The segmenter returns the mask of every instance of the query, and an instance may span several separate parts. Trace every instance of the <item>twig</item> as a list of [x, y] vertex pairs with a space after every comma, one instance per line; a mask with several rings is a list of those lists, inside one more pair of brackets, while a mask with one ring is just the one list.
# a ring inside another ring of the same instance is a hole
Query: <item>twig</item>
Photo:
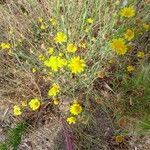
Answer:
[[65, 129], [64, 124], [64, 120], [61, 116], [60, 120], [64, 133], [66, 143], [67, 147], [67, 150], [73, 150], [73, 147], [71, 139], [69, 135], [67, 134], [69, 134], [67, 130]]

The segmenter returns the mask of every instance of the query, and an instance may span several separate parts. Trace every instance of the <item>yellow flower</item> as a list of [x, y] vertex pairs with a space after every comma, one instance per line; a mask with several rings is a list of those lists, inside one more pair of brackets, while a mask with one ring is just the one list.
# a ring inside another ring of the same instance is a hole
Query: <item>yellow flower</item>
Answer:
[[44, 20], [44, 19], [40, 17], [39, 16], [38, 21], [42, 23]]
[[115, 138], [116, 143], [122, 143], [124, 139], [125, 138], [121, 135], [117, 135]]
[[54, 41], [57, 43], [62, 43], [67, 41], [67, 35], [65, 33], [61, 32], [57, 32], [56, 37], [55, 35]]
[[143, 51], [139, 51], [137, 54], [137, 57], [140, 58], [144, 58], [145, 57], [145, 53]]
[[8, 43], [1, 43], [1, 48], [4, 49], [9, 49], [10, 48], [10, 44]]
[[87, 23], [92, 24], [93, 24], [94, 20], [92, 18], [88, 18], [86, 21]]
[[58, 85], [54, 83], [48, 92], [48, 96], [55, 96], [59, 93], [60, 89], [59, 85]]
[[46, 29], [45, 25], [41, 25], [40, 28], [41, 30], [45, 30]]
[[42, 54], [39, 55], [39, 60], [42, 61], [46, 60], [45, 59], [45, 56]]
[[11, 35], [13, 34], [13, 30], [11, 30], [8, 32], [10, 36]]
[[38, 109], [39, 108], [41, 104], [39, 100], [36, 98], [32, 99], [31, 99], [29, 103], [30, 108], [34, 111]]
[[50, 22], [52, 25], [53, 26], [57, 26], [58, 23], [56, 19], [54, 18], [52, 18], [51, 17]]
[[85, 28], [84, 32], [85, 31], [87, 34], [90, 30], [90, 28]]
[[32, 68], [32, 72], [35, 73], [37, 71], [36, 68]]
[[17, 105], [16, 104], [13, 108], [13, 114], [16, 116], [18, 116], [22, 114], [21, 108]]
[[83, 72], [86, 65], [84, 60], [82, 58], [81, 60], [79, 56], [77, 57], [75, 57], [71, 58], [70, 63], [69, 61], [68, 67], [71, 69], [72, 73], [76, 74], [79, 73]]
[[54, 101], [54, 105], [58, 105], [59, 104], [59, 100], [58, 99], [54, 99], [53, 103]]
[[48, 50], [48, 52], [47, 53], [51, 55], [52, 54], [54, 53], [54, 48], [53, 47], [49, 47]]
[[67, 45], [67, 50], [68, 52], [72, 52], [73, 53], [77, 51], [77, 47], [72, 43]]
[[130, 30], [132, 29], [127, 29], [126, 33], [124, 35], [126, 40], [127, 39], [129, 41], [133, 39], [134, 37], [134, 31]]
[[82, 48], [86, 48], [87, 46], [87, 44], [83, 42], [81, 42], [80, 44], [79, 42], [79, 47]]
[[72, 116], [73, 117], [68, 117], [67, 120], [68, 123], [71, 124], [75, 124], [76, 122], [76, 118]]
[[120, 14], [121, 16], [129, 18], [135, 16], [135, 9], [132, 7], [123, 7], [125, 8], [121, 9]]
[[67, 60], [62, 58], [59, 56], [57, 57], [58, 61], [57, 59], [58, 64], [57, 64], [59, 68], [61, 68], [67, 65]]
[[70, 113], [73, 115], [79, 115], [82, 111], [82, 106], [78, 103], [77, 102], [73, 103], [70, 107]]
[[127, 67], [127, 71], [130, 72], [134, 71], [135, 68], [131, 65], [128, 65]]
[[66, 64], [67, 66], [67, 60], [62, 58], [58, 56], [51, 56], [48, 60], [44, 61], [44, 65], [48, 67], [51, 67], [52, 70], [56, 72], [57, 71], [59, 70], [57, 69], [64, 67]]
[[48, 67], [52, 67], [50, 68], [54, 71], [58, 71], [59, 67], [58, 66], [58, 60], [57, 56], [51, 56], [48, 60], [44, 61], [44, 65]]
[[143, 27], [146, 31], [149, 31], [150, 29], [150, 25], [145, 23], [144, 22]]
[[113, 39], [111, 45], [112, 50], [116, 52], [118, 56], [119, 55], [124, 55], [127, 51], [127, 46], [125, 45], [125, 41], [121, 38], [117, 38], [119, 39]]

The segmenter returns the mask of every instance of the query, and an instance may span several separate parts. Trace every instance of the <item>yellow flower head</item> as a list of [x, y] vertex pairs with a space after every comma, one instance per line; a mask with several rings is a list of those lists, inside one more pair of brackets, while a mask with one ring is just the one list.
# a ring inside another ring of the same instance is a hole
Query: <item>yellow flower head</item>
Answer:
[[85, 31], [87, 34], [90, 30], [90, 28], [85, 28], [84, 32]]
[[125, 138], [121, 135], [117, 135], [115, 138], [116, 143], [122, 143], [124, 139]]
[[92, 24], [93, 24], [94, 20], [92, 18], [88, 18], [86, 21], [87, 23]]
[[126, 33], [124, 35], [125, 39], [127, 39], [129, 41], [133, 39], [134, 37], [134, 31], [130, 30], [132, 29], [127, 29]]
[[42, 54], [39, 55], [39, 60], [42, 61], [46, 60], [45, 59], [45, 56]]
[[38, 70], [36, 68], [32, 68], [32, 72], [34, 73]]
[[112, 50], [116, 52], [118, 56], [119, 55], [124, 55], [127, 51], [127, 46], [125, 45], [125, 41], [121, 38], [117, 38], [119, 39], [113, 39], [111, 45]]
[[59, 104], [59, 100], [58, 99], [54, 99], [53, 103], [55, 104], [53, 105], [58, 105]]
[[73, 115], [79, 115], [82, 111], [82, 106], [78, 103], [73, 103], [70, 107], [70, 113]]
[[48, 92], [48, 96], [55, 96], [59, 93], [60, 89], [59, 85], [58, 85], [54, 83]]
[[134, 71], [135, 68], [131, 65], [128, 65], [127, 67], [127, 71], [130, 72]]
[[87, 46], [87, 44], [83, 42], [81, 42], [80, 44], [79, 42], [79, 47], [82, 48], [86, 48]]
[[77, 51], [77, 47], [73, 44], [72, 43], [67, 45], [67, 50], [68, 52], [72, 52], [73, 53]]
[[57, 26], [58, 23], [56, 19], [54, 18], [52, 18], [51, 17], [50, 22], [52, 25], [53, 26]]
[[1, 43], [1, 48], [4, 49], [9, 49], [10, 48], [10, 44], [8, 43]]
[[40, 27], [41, 30], [45, 30], [46, 29], [45, 25], [42, 24]]
[[57, 43], [63, 43], [67, 41], [67, 35], [65, 33], [61, 32], [57, 32], [56, 37], [55, 35], [54, 41]]
[[57, 72], [59, 68], [63, 68], [66, 64], [67, 66], [67, 60], [62, 58], [59, 56], [51, 56], [48, 60], [44, 61], [44, 65], [51, 68], [52, 70], [56, 72], [56, 70]]
[[120, 14], [121, 16], [129, 18], [135, 16], [135, 9], [132, 7], [123, 7], [125, 8], [121, 9]]
[[34, 111], [38, 109], [39, 108], [41, 104], [39, 100], [40, 99], [35, 98], [33, 99], [31, 99], [29, 103], [30, 108]]
[[75, 124], [77, 119], [76, 118], [72, 116], [73, 117], [68, 117], [67, 120], [68, 123], [71, 124]]
[[58, 58], [58, 67], [61, 68], [67, 65], [67, 60], [62, 58], [61, 57], [60, 55]]
[[146, 31], [149, 31], [150, 29], [150, 25], [145, 23], [144, 22], [143, 27]]
[[38, 21], [42, 23], [44, 20], [44, 19], [40, 17], [39, 16]]
[[7, 33], [10, 35], [14, 34], [13, 33], [13, 30], [11, 30]]
[[18, 116], [22, 114], [21, 108], [17, 105], [16, 104], [13, 108], [13, 114], [16, 116]]
[[54, 53], [54, 48], [53, 47], [49, 47], [47, 53], [51, 55], [52, 54]]
[[145, 57], [145, 53], [143, 51], [139, 51], [137, 54], [137, 57], [140, 58], [144, 58]]
[[77, 57], [75, 57], [71, 58], [70, 62], [69, 62], [68, 66], [72, 72], [73, 73], [75, 74], [83, 72], [86, 65], [84, 60], [82, 58], [81, 60], [79, 56]]

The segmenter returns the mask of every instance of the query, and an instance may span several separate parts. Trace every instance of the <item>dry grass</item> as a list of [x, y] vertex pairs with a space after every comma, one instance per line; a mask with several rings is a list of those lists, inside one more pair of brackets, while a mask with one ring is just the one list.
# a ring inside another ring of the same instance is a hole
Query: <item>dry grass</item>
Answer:
[[[0, 50], [0, 106], [1, 124], [6, 126], [13, 127], [21, 121], [28, 123], [28, 130], [24, 137], [19, 149], [65, 149], [62, 145], [69, 143], [68, 147], [72, 147], [79, 150], [90, 149], [96, 150], [96, 149], [129, 149], [130, 142], [134, 133], [130, 134], [132, 132], [145, 135], [150, 130], [149, 113], [150, 69], [149, 62], [150, 58], [149, 47], [149, 32], [142, 27], [144, 23], [149, 24], [149, 17], [148, 13], [149, 1], [129, 1], [126, 5], [126, 1], [106, 0], [44, 0], [19, 0], [15, 1], [11, 0], [7, 1], [2, 4], [0, 3], [0, 43], [7, 42], [11, 45], [10, 49]], [[54, 47], [56, 56], [63, 52], [65, 58], [69, 60], [73, 56], [78, 55], [86, 61], [86, 68], [83, 73], [77, 75], [71, 74], [68, 68], [62, 69], [56, 73], [45, 67], [39, 57], [42, 53], [47, 59], [50, 57], [47, 53], [48, 47]], [[113, 38], [122, 37], [127, 28], [133, 28], [135, 32], [135, 38], [130, 42], [126, 42], [129, 48], [128, 53], [123, 56], [118, 56], [111, 50], [110, 45]], [[28, 102], [35, 97], [39, 98], [42, 104], [39, 110], [32, 112], [29, 107], [24, 108], [23, 115], [14, 118], [12, 109], [14, 105], [21, 105], [22, 101], [26, 100]], [[68, 43], [75, 42], [78, 47], [76, 54], [68, 54], [65, 50], [67, 44], [56, 44], [53, 39], [58, 31], [66, 33], [68, 37]], [[77, 117], [77, 123], [74, 125], [68, 125], [65, 120], [69, 115], [69, 109], [74, 99], [78, 100], [83, 109], [82, 114]], [[57, 107], [53, 103], [53, 98], [47, 96], [48, 90], [54, 82], [60, 84], [61, 90], [57, 98], [61, 101]], [[129, 19], [120, 18], [119, 12], [125, 5], [134, 7], [136, 11], [136, 16]], [[124, 135], [124, 141], [118, 144], [114, 139], [118, 135]], [[58, 22], [58, 26], [52, 26], [49, 20], [54, 17]], [[134, 72], [129, 73], [126, 69], [130, 64], [135, 66]], [[145, 55], [143, 59], [136, 58], [139, 51], [144, 51]], [[86, 23], [87, 18], [92, 18], [95, 23], [91, 24]], [[80, 43], [86, 43], [86, 48], [80, 47]], [[43, 144], [38, 147], [38, 144], [42, 137]], [[41, 25], [44, 25], [45, 29], [40, 29]], [[43, 19], [41, 23], [38, 18]], [[7, 128], [1, 127], [3, 131]], [[37, 70], [33, 73], [33, 68]], [[63, 139], [66, 138], [67, 142]]]

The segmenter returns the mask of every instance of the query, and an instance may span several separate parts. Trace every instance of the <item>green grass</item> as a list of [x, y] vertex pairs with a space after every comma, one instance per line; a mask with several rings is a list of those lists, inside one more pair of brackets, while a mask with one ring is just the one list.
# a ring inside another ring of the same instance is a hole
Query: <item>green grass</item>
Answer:
[[7, 150], [11, 149], [14, 150], [18, 150], [18, 147], [21, 142], [21, 139], [24, 134], [26, 130], [26, 123], [19, 123], [15, 126], [17, 127], [12, 128], [8, 128], [7, 130], [6, 139], [5, 141], [0, 143], [0, 150]]

